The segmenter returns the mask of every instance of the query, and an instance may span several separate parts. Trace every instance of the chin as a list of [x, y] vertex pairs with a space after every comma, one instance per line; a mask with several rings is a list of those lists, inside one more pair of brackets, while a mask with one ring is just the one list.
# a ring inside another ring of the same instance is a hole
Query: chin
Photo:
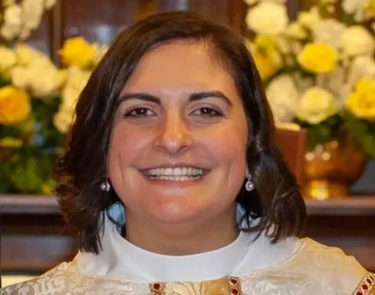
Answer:
[[156, 206], [152, 206], [145, 208], [146, 214], [147, 214], [154, 219], [162, 223], [176, 224], [181, 223], [186, 223], [196, 219], [204, 215], [205, 209], [190, 205], [185, 202], [176, 202], [176, 201], [168, 203], [164, 201], [162, 205]]

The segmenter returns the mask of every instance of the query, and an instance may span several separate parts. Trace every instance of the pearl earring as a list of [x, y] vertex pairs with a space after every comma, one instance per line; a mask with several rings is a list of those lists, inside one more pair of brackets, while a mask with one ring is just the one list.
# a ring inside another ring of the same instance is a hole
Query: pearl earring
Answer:
[[251, 179], [251, 178], [250, 174], [247, 179], [247, 181], [245, 185], [245, 189], [249, 192], [253, 190], [254, 188], [254, 184]]
[[101, 183], [100, 187], [102, 191], [106, 191], [106, 192], [110, 191], [111, 187], [108, 181], [109, 180], [106, 180], [102, 183]]

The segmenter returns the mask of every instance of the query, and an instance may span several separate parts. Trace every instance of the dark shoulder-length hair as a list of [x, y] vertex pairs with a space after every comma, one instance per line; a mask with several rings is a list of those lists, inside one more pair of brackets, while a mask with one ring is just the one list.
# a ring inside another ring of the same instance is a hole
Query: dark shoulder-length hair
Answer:
[[267, 232], [274, 243], [292, 235], [299, 235], [303, 229], [306, 217], [305, 205], [296, 183], [296, 179], [288, 168], [276, 143], [273, 117], [266, 99], [260, 78], [252, 57], [240, 37], [228, 28], [213, 22], [191, 12], [168, 12], [151, 16], [125, 29], [115, 40], [105, 56], [94, 71], [78, 100], [75, 111], [76, 118], [70, 132], [65, 155], [58, 161], [56, 168], [58, 184], [56, 189], [58, 200], [68, 226], [78, 234], [80, 251], [99, 253], [101, 248], [100, 238], [102, 223], [98, 221], [111, 205], [120, 200], [113, 189], [109, 192], [102, 191], [99, 186], [106, 178], [106, 161], [113, 117], [117, 107], [119, 94], [141, 58], [148, 52], [157, 46], [178, 40], [182, 40], [205, 43], [211, 55], [224, 66], [233, 77], [245, 108], [249, 128], [247, 156], [247, 162], [255, 187], [251, 193], [242, 188], [236, 200], [245, 210], [244, 219], [259, 218], [260, 222], [249, 229], [258, 233]]

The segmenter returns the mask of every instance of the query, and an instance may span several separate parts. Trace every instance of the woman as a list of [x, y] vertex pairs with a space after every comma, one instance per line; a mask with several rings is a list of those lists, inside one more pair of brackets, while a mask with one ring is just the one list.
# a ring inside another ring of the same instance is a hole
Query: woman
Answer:
[[172, 12], [152, 16], [128, 28], [121, 33], [95, 71], [80, 97], [76, 107], [76, 119], [71, 131], [66, 154], [57, 165], [59, 180], [57, 194], [68, 224], [78, 232], [80, 251], [74, 261], [62, 264], [38, 278], [3, 290], [1, 294], [208, 294], [336, 295], [353, 294], [370, 294], [375, 279], [355, 259], [346, 256], [340, 250], [323, 246], [309, 239], [299, 239], [306, 218], [305, 207], [294, 177], [288, 169], [275, 143], [275, 127], [256, 68], [246, 47], [230, 30], [188, 12]]

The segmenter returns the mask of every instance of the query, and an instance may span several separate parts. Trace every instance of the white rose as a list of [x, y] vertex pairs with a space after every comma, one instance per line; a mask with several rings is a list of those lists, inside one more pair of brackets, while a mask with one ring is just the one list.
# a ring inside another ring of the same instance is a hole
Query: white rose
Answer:
[[355, 21], [359, 22], [363, 22], [366, 18], [367, 17], [365, 7], [366, 9], [366, 7], [370, 1], [371, 0], [343, 0], [342, 5], [342, 9], [343, 9], [345, 13], [354, 15], [354, 17]]
[[324, 20], [318, 21], [317, 23], [313, 24], [311, 28], [315, 42], [328, 44], [335, 48], [340, 48], [341, 46], [341, 36], [345, 30], [345, 25], [341, 23], [334, 19], [326, 19]]
[[17, 87], [23, 89], [28, 89], [28, 88], [30, 84], [30, 80], [33, 78], [32, 73], [28, 68], [20, 67], [22, 66], [18, 66], [14, 68], [13, 68], [10, 73], [12, 84]]
[[39, 25], [42, 17], [44, 5], [43, 0], [23, 0], [22, 5], [21, 3], [22, 11], [22, 19], [24, 23], [24, 26], [29, 29], [32, 30], [36, 29]]
[[11, 50], [7, 47], [3, 46], [0, 46], [0, 71], [3, 72], [7, 71], [8, 70], [12, 67], [16, 65], [17, 60], [16, 58], [16, 54]]
[[24, 43], [18, 43], [15, 47], [14, 49], [17, 57], [18, 63], [21, 65], [28, 65], [31, 63], [37, 63], [41, 65], [46, 65], [48, 66], [53, 65], [52, 61], [42, 52]]
[[266, 96], [268, 100], [270, 105], [276, 121], [280, 123], [291, 122], [295, 116], [297, 102], [298, 102], [299, 93], [297, 88], [292, 78], [288, 75], [282, 75], [272, 80], [266, 89]]
[[303, 26], [309, 29], [314, 25], [320, 21], [321, 21], [321, 17], [317, 8], [314, 6], [308, 11], [301, 11], [298, 16], [297, 21], [299, 23]]
[[55, 126], [58, 130], [60, 132], [65, 135], [68, 131], [74, 120], [74, 113], [73, 111], [65, 110], [60, 110], [54, 115], [53, 120], [53, 122]]
[[10, 6], [9, 6], [5, 9], [3, 18], [3, 22], [0, 33], [3, 38], [9, 41], [18, 36], [22, 26], [22, 16], [21, 18], [22, 12], [21, 7], [18, 5], [12, 5]]
[[50, 9], [55, 5], [56, 1], [57, 0], [44, 0], [44, 7], [48, 10]]
[[307, 122], [311, 124], [317, 124], [331, 116], [337, 112], [335, 104], [335, 99], [331, 92], [319, 87], [314, 86], [308, 89], [304, 92], [300, 98], [299, 102], [297, 106], [297, 117], [301, 120]]
[[30, 89], [34, 96], [41, 98], [45, 98], [54, 95], [60, 86], [61, 86], [59, 78], [59, 73], [57, 69], [52, 67], [46, 67], [42, 68], [37, 66], [30, 67], [30, 70], [33, 74], [34, 78], [30, 80], [30, 86], [29, 84]]
[[296, 22], [291, 22], [288, 26], [286, 31], [286, 35], [293, 39], [299, 40], [303, 40], [307, 38], [307, 33], [303, 26]]
[[375, 61], [373, 57], [371, 56], [364, 55], [362, 56], [357, 56], [353, 61], [350, 69], [349, 80], [353, 81], [353, 85], [358, 80], [364, 76], [368, 76], [375, 77]]
[[346, 29], [341, 35], [341, 39], [343, 54], [347, 56], [354, 56], [364, 54], [373, 54], [375, 47], [375, 42], [373, 36], [362, 26], [353, 26]]
[[61, 107], [65, 109], [70, 109], [74, 108], [77, 101], [82, 91], [86, 85], [91, 75], [91, 72], [80, 69], [76, 67], [72, 67], [68, 69], [67, 80], [62, 92], [62, 100]]
[[246, 18], [246, 22], [249, 28], [257, 34], [274, 35], [281, 33], [286, 29], [288, 22], [288, 18], [286, 8], [286, 6], [278, 3], [272, 2], [266, 1], [268, 2], [262, 2], [257, 5], [253, 8], [249, 9]]

